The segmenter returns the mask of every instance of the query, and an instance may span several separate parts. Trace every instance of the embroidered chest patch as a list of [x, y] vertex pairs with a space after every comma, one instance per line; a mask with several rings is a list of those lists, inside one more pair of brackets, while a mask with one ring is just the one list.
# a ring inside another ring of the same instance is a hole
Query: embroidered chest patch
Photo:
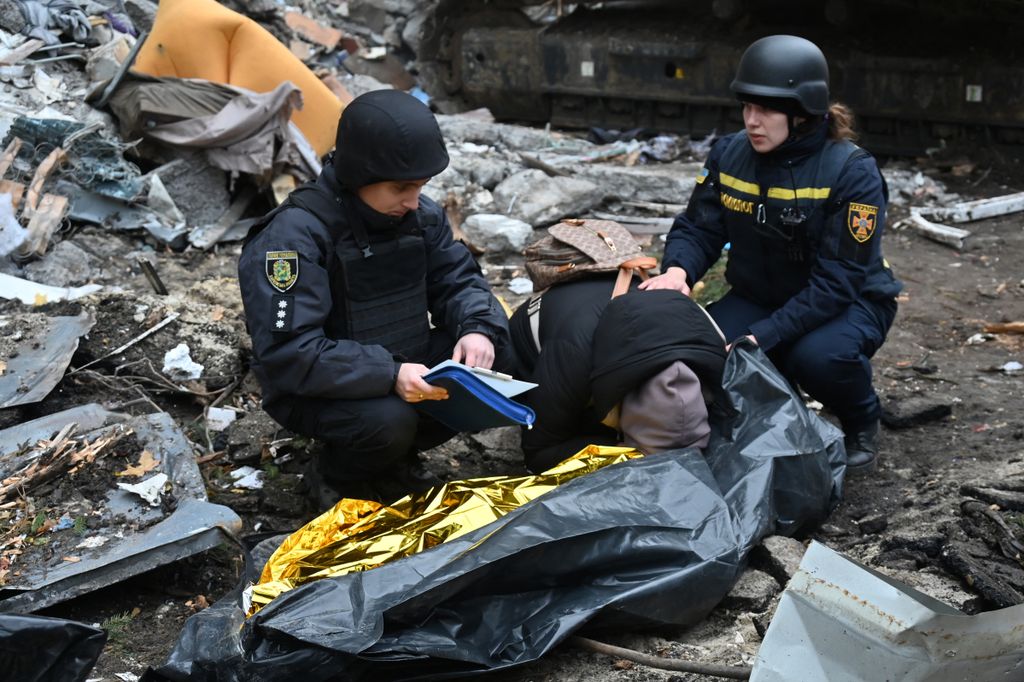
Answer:
[[271, 286], [278, 291], [283, 293], [292, 287], [298, 279], [298, 256], [296, 251], [267, 251], [266, 256], [266, 273]]
[[851, 234], [856, 241], [860, 243], [864, 243], [871, 239], [875, 231], [877, 221], [878, 207], [870, 205], [854, 203], [850, 203], [848, 213], [848, 227]]

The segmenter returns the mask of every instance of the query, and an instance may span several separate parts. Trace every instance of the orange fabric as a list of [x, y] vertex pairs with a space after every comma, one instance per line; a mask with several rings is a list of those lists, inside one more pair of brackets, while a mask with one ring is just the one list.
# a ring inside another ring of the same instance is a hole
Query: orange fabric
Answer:
[[152, 30], [134, 64], [135, 70], [152, 75], [202, 79], [236, 86], [258, 92], [270, 92], [282, 81], [289, 80], [302, 90], [303, 108], [292, 113], [292, 119], [318, 154], [322, 156], [334, 147], [337, 125], [343, 104], [311, 71], [268, 31], [251, 19], [224, 7], [213, 0], [160, 0]]

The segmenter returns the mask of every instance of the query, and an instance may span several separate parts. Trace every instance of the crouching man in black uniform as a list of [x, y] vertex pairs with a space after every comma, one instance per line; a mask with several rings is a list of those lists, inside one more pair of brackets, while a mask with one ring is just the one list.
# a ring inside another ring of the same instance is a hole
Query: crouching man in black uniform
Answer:
[[409, 94], [388, 90], [368, 93], [355, 99], [344, 111], [339, 124], [336, 152], [314, 183], [296, 189], [283, 204], [260, 221], [244, 247], [239, 264], [239, 280], [253, 351], [252, 369], [263, 389], [263, 407], [278, 423], [298, 433], [326, 441], [326, 448], [313, 472], [321, 504], [330, 503], [331, 484], [336, 498], [376, 496], [386, 502], [440, 482], [418, 467], [417, 452], [442, 444], [455, 434], [417, 411], [418, 402], [446, 399], [447, 392], [422, 380], [429, 367], [449, 357], [470, 366], [503, 368], [508, 345], [507, 319], [467, 248], [454, 240], [443, 209], [419, 193], [429, 179], [446, 169], [449, 159], [439, 126], [428, 108]]

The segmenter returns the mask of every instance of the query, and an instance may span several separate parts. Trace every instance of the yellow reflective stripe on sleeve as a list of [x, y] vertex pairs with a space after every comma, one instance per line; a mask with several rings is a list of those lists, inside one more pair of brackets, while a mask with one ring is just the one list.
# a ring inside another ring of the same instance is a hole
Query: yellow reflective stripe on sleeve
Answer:
[[739, 179], [722, 172], [719, 172], [719, 180], [721, 185], [737, 191], [757, 197], [760, 197], [760, 188], [758, 184], [745, 181]]
[[796, 190], [777, 187], [769, 187], [767, 194], [767, 198], [784, 200], [803, 199], [821, 200], [828, 199], [831, 188], [827, 187], [820, 188], [808, 187], [797, 188]]

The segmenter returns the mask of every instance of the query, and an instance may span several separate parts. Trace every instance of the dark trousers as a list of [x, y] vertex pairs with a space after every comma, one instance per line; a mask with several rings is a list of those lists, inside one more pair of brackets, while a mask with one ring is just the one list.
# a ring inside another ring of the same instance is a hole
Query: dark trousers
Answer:
[[[398, 472], [412, 460], [417, 452], [433, 448], [451, 439], [457, 433], [417, 410], [415, 406], [393, 394], [382, 397], [352, 400], [293, 396], [281, 423], [294, 432], [326, 442], [327, 448], [321, 460], [322, 474], [337, 481], [374, 479]], [[451, 357], [456, 342], [447, 332], [436, 328], [432, 332], [427, 357], [420, 361], [429, 367]], [[495, 350], [503, 355], [495, 359], [495, 367], [500, 370], [508, 365], [507, 351]]]
[[[847, 311], [796, 340], [773, 347], [767, 354], [783, 375], [838, 417], [845, 431], [850, 432], [864, 427], [880, 419], [880, 404], [872, 384], [872, 370], [870, 359], [881, 346], [894, 319], [897, 306], [895, 300], [871, 301], [861, 299], [849, 307]], [[730, 342], [749, 333], [749, 325], [770, 315], [773, 311], [731, 292], [707, 308]]]

